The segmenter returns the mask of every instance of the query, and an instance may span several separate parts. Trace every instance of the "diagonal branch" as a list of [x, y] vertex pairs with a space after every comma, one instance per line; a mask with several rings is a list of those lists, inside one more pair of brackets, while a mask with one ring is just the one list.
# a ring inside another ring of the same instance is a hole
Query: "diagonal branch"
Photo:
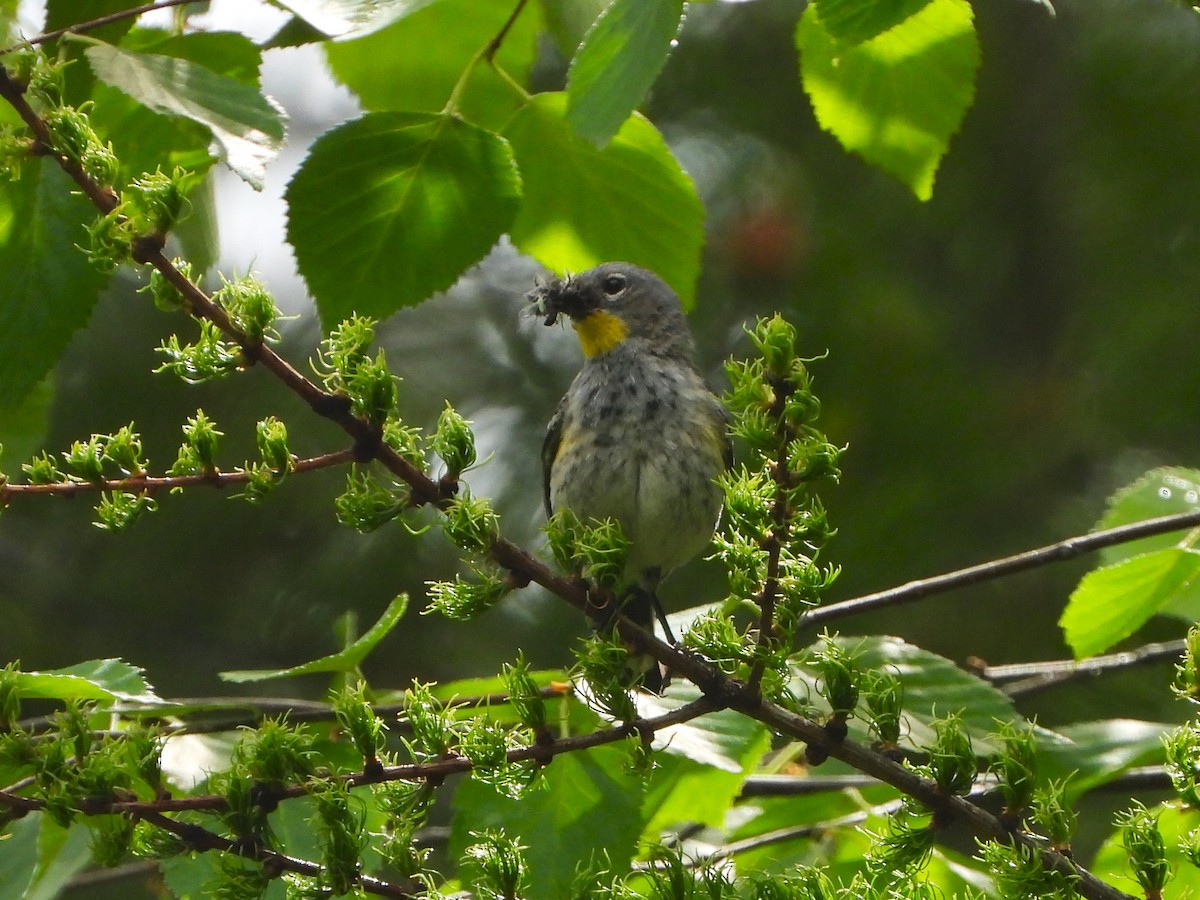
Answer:
[[1100, 549], [1166, 533], [1200, 526], [1200, 510], [1160, 517], [1074, 537], [1049, 545], [929, 578], [912, 581], [890, 589], [831, 604], [808, 611], [802, 621], [803, 625], [811, 627], [881, 608], [906, 604], [929, 596], [996, 579], [1057, 562], [1071, 560]]

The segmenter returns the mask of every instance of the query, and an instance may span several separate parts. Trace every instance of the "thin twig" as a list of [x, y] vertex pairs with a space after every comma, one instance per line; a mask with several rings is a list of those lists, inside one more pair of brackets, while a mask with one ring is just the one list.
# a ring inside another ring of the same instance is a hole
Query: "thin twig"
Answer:
[[[42, 494], [65, 496], [94, 492], [126, 492], [152, 495], [161, 491], [197, 486], [222, 487], [245, 484], [251, 480], [251, 473], [244, 471], [223, 472], [215, 471], [211, 473], [177, 476], [161, 476], [139, 475], [99, 481], [74, 480], [60, 483], [0, 484], [0, 507], [6, 506], [12, 497], [21, 495]], [[287, 474], [298, 474], [355, 462], [356, 456], [354, 449], [345, 449], [314, 457], [296, 460]]]
[[1200, 510], [1156, 518], [1075, 537], [1015, 555], [928, 578], [915, 580], [887, 590], [850, 599], [808, 611], [801, 620], [804, 626], [811, 627], [881, 608], [909, 603], [933, 595], [992, 580], [1057, 562], [1071, 560], [1090, 552], [1152, 536], [1200, 526]]
[[[280, 871], [287, 871], [318, 879], [325, 869], [318, 863], [296, 858], [269, 848], [257, 842], [236, 842], [195, 824], [182, 822], [158, 812], [148, 811], [139, 813], [137, 817], [155, 826], [178, 836], [189, 848], [200, 851], [219, 851], [253, 859]], [[396, 884], [366, 875], [358, 875], [357, 885], [364, 892], [381, 896], [401, 898], [415, 898], [417, 894]]]
[[526, 5], [527, 0], [518, 0], [514, 9], [499, 31], [488, 43], [484, 51], [483, 57], [489, 64], [493, 64], [495, 56], [507, 35], [516, 22]]
[[145, 4], [141, 6], [116, 12], [90, 20], [38, 35], [6, 48], [0, 49], [0, 56], [56, 39], [68, 34], [82, 33], [129, 18], [133, 18], [154, 10], [182, 6], [197, 0], [162, 0], [162, 2]]
[[1186, 649], [1186, 639], [1149, 643], [1133, 649], [1079, 660], [1059, 660], [1009, 664], [990, 666], [985, 664], [971, 667], [978, 676], [994, 684], [1008, 682], [1002, 689], [1011, 696], [1031, 693], [1084, 677], [1176, 658]]

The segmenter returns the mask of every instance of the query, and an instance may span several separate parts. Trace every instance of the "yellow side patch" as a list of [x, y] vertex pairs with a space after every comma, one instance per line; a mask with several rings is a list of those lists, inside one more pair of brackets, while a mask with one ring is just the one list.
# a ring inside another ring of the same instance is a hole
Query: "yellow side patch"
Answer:
[[573, 321], [573, 325], [578, 335], [585, 356], [590, 357], [609, 351], [623, 341], [628, 333], [625, 323], [618, 317], [606, 311], [600, 310], [591, 313], [581, 320]]

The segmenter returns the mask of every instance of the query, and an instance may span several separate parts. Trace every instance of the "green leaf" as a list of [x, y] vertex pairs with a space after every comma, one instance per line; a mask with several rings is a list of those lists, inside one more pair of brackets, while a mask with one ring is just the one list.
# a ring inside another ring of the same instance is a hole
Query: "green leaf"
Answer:
[[[908, 725], [907, 739], [915, 746], [927, 745], [933, 741], [935, 735], [930, 723], [950, 713], [958, 713], [969, 731], [977, 751], [986, 752], [991, 746], [986, 737], [994, 732], [998, 721], [1019, 722], [1023, 718], [1016, 712], [1012, 699], [1000, 690], [959, 668], [953, 661], [891, 636], [837, 636], [833, 641], [855, 656], [860, 669], [883, 669], [898, 677], [904, 688], [903, 714]], [[815, 688], [816, 670], [802, 665], [796, 670], [802, 681], [801, 694], [814, 702], [820, 699]], [[864, 725], [854, 718], [850, 727], [861, 735]], [[860, 714], [866, 714], [860, 703]]]
[[524, 183], [524, 196], [510, 236], [517, 247], [555, 271], [580, 271], [605, 261], [620, 260], [637, 263], [655, 271], [675, 289], [688, 309], [693, 305], [704, 236], [704, 210], [694, 186], [652, 124], [637, 113], [625, 122], [611, 142], [601, 150], [577, 135], [565, 120], [566, 98], [562, 93], [537, 94], [506, 128]]
[[37, 865], [23, 895], [26, 900], [56, 900], [73, 877], [88, 865], [91, 859], [90, 830], [80, 821], [66, 829], [56, 823], [48, 816], [39, 816], [41, 825], [38, 837], [38, 858]]
[[933, 0], [919, 12], [874, 39], [844, 49], [825, 28], [814, 5], [804, 10], [795, 37], [801, 56], [801, 76], [820, 126], [834, 135], [844, 147], [895, 176], [924, 201], [931, 196], [936, 169], [973, 100], [975, 75], [981, 59], [971, 8], [967, 0]]
[[0, 185], [0, 310], [0, 394], [13, 404], [20, 403], [50, 370], [65, 349], [73, 333], [87, 322], [107, 277], [91, 266], [76, 246], [86, 237], [82, 226], [93, 218], [94, 211], [84, 198], [76, 195], [76, 187], [50, 159], [26, 162], [20, 181]]
[[221, 149], [222, 158], [229, 167], [255, 189], [262, 189], [266, 167], [277, 155], [284, 141], [286, 116], [278, 105], [264, 96], [258, 89], [186, 59], [163, 55], [131, 52], [101, 43], [86, 48], [85, 55], [97, 77], [158, 113], [186, 118], [208, 127]]
[[334, 129], [318, 140], [287, 189], [289, 240], [327, 328], [354, 313], [382, 317], [449, 287], [468, 267], [483, 257], [513, 220], [521, 187], [508, 145], [496, 135], [451, 116], [388, 112], [372, 113]]
[[[720, 828], [748, 775], [760, 761], [770, 746], [770, 735], [761, 723], [729, 710], [722, 710], [657, 732], [654, 745], [662, 751], [642, 807], [647, 823], [644, 834], [652, 837], [679, 823], [700, 823]], [[701, 694], [692, 684], [673, 687], [663, 698], [639, 693], [637, 698], [639, 716], [650, 717], [668, 713], [698, 698]]]
[[38, 383], [19, 403], [0, 405], [0, 446], [3, 450], [0, 460], [0, 473], [6, 465], [10, 472], [19, 471], [19, 464], [27, 460], [43, 445], [50, 408], [54, 395], [49, 379]]
[[86, 661], [72, 666], [41, 672], [19, 672], [15, 674], [16, 688], [21, 697], [57, 699], [62, 701], [79, 700], [119, 700], [144, 704], [156, 704], [161, 702], [143, 676], [143, 670], [118, 659], [111, 658]]
[[1153, 615], [1161, 611], [1170, 603], [1200, 603], [1200, 551], [1169, 548], [1140, 555], [1094, 570], [1085, 576], [1070, 597], [1059, 622], [1066, 640], [1079, 659], [1105, 650], [1132, 634]]
[[382, 3], [377, 0], [275, 0], [275, 4], [294, 13], [320, 32], [329, 37], [346, 39], [371, 33], [438, 1], [436, 0], [392, 0]]
[[[333, 75], [352, 90], [367, 109], [442, 112], [460, 78], [482, 48], [501, 30], [515, 8], [509, 0], [442, 0], [377, 32], [357, 40], [327, 44], [325, 50]], [[475, 65], [459, 98], [456, 111], [470, 121], [498, 131], [522, 104], [522, 96], [490, 64]], [[506, 36], [495, 58], [496, 65], [520, 82], [524, 82], [537, 54], [537, 39], [542, 25], [539, 6], [528, 3]]]
[[[1131, 484], [1119, 490], [1109, 498], [1107, 511], [1093, 529], [1098, 531], [1168, 515], [1198, 511], [1200, 507], [1200, 470], [1175, 467], [1164, 467], [1149, 471]], [[1176, 531], [1106, 548], [1099, 552], [1103, 563], [1111, 564], [1156, 550], [1182, 545], [1192, 536], [1190, 531]]]
[[43, 813], [34, 813], [5, 824], [1, 838], [4, 850], [0, 853], [0, 900], [24, 900], [25, 893], [37, 863], [38, 836]]
[[1072, 775], [1068, 790], [1073, 797], [1114, 779], [1131, 766], [1161, 763], [1164, 758], [1162, 737], [1177, 726], [1167, 724], [1125, 719], [1115, 719], [1071, 724], [1056, 729], [1057, 740], [1039, 742], [1039, 776], [1049, 779], [1060, 779]]
[[394, 598], [379, 620], [359, 638], [341, 651], [291, 668], [279, 670], [245, 670], [229, 671], [218, 673], [223, 680], [238, 683], [255, 682], [315, 673], [336, 672], [354, 672], [365, 658], [399, 621], [407, 610], [408, 598], [405, 593]]
[[[724, 709], [656, 733], [655, 746], [662, 751], [642, 807], [647, 823], [644, 833], [651, 836], [682, 822], [697, 822], [717, 827], [721, 826], [746, 777], [770, 747], [769, 733], [759, 722]], [[690, 684], [673, 687], [663, 698], [639, 693], [637, 698], [639, 716], [657, 716], [673, 711], [698, 698], [701, 693]]]
[[626, 748], [619, 745], [560, 755], [542, 772], [540, 788], [513, 800], [472, 779], [463, 783], [453, 795], [454, 812], [449, 851], [456, 859], [472, 841], [469, 833], [498, 828], [525, 846], [530, 878], [529, 898], [565, 897], [577, 867], [590, 861], [591, 855], [605, 849], [616, 871], [630, 863], [644, 822], [640, 811], [642, 786], [640, 778], [624, 770], [628, 755]]
[[605, 145], [617, 132], [621, 125], [640, 104], [665, 64], [683, 16], [683, 0], [614, 0], [589, 29], [570, 66], [567, 84], [568, 108], [567, 119], [576, 132], [599, 146]]
[[907, 19], [927, 6], [930, 0], [813, 0], [821, 24], [831, 37], [845, 46], [856, 44], [875, 37]]

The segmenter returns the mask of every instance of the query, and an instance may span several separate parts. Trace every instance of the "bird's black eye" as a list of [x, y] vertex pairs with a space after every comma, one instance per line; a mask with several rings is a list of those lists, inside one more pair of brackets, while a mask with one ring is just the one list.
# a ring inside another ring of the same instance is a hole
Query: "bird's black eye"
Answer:
[[615, 296], [623, 291], [626, 286], [627, 281], [625, 276], [620, 274], [613, 274], [605, 277], [601, 284], [602, 289], [607, 296]]

